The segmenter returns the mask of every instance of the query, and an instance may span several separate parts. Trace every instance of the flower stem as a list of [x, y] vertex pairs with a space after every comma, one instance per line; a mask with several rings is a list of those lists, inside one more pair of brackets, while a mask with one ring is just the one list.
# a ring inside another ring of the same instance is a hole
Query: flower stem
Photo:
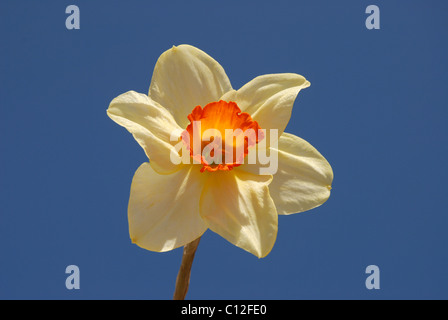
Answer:
[[184, 246], [183, 255], [181, 264], [176, 281], [175, 291], [173, 296], [173, 300], [184, 300], [188, 290], [190, 278], [191, 269], [195, 254], [200, 241], [200, 237], [195, 240], [191, 242]]

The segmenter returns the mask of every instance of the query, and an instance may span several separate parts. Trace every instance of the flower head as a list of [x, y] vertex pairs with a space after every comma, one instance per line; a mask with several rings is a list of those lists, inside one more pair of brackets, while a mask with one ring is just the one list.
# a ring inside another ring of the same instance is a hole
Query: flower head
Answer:
[[[306, 141], [284, 131], [289, 120], [295, 99], [300, 90], [311, 85], [305, 78], [297, 74], [271, 74], [257, 77], [238, 90], [232, 89], [229, 79], [218, 62], [199, 49], [188, 45], [181, 45], [165, 51], [157, 61], [151, 82], [148, 95], [130, 91], [119, 96], [112, 101], [107, 111], [110, 118], [130, 131], [148, 156], [149, 162], [141, 165], [136, 172], [132, 181], [128, 210], [130, 236], [133, 242], [146, 249], [161, 252], [183, 246], [199, 237], [209, 228], [232, 243], [260, 257], [264, 257], [271, 251], [276, 239], [278, 224], [278, 214], [289, 214], [306, 211], [324, 203], [329, 198], [333, 174], [331, 167], [322, 155]], [[265, 161], [253, 161], [262, 150]], [[275, 161], [274, 171], [271, 163], [265, 159]]]

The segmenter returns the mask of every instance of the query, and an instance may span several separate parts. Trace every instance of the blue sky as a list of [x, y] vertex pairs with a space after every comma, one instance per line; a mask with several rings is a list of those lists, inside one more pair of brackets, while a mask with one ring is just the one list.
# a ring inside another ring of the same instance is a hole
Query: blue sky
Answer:
[[[159, 55], [173, 45], [191, 44], [211, 54], [225, 69], [235, 89], [259, 75], [283, 72], [302, 73], [312, 84], [298, 95], [287, 130], [309, 141], [324, 155], [333, 167], [335, 177], [331, 197], [324, 205], [308, 212], [279, 218], [279, 234], [273, 250], [266, 258], [260, 259], [232, 245], [213, 232], [207, 231], [202, 238], [194, 262], [188, 299], [448, 299], [447, 203], [448, 109], [447, 101], [448, 5], [445, 1], [352, 1], [228, 1], [221, 3], [206, 1], [47, 1], [8, 1], [0, 2], [0, 299], [171, 299], [182, 252], [181, 248], [164, 254], [146, 251], [132, 244], [129, 238], [126, 210], [132, 176], [139, 165], [147, 160], [143, 151], [128, 132], [106, 117], [106, 109], [113, 98], [129, 90], [147, 93], [155, 63]], [[74, 3], [80, 8], [80, 30], [66, 30], [65, 7]], [[80, 268], [81, 290], [67, 290], [65, 268], [73, 263]], [[365, 9], [370, 3], [380, 7], [380, 30], [367, 30]], [[380, 290], [367, 290], [365, 284], [367, 265], [377, 265], [380, 269]]]

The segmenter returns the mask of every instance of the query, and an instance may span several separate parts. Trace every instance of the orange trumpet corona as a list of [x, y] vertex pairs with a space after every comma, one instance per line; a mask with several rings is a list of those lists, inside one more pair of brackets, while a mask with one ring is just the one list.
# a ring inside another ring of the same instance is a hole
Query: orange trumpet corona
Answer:
[[202, 164], [201, 172], [208, 171], [213, 172], [219, 170], [228, 171], [242, 164], [245, 157], [247, 156], [249, 148], [255, 145], [264, 138], [264, 134], [257, 122], [253, 120], [249, 114], [241, 111], [236, 102], [227, 102], [222, 100], [217, 102], [211, 102], [204, 107], [196, 106], [188, 116], [190, 123], [181, 135], [181, 139], [185, 144], [190, 153], [191, 158], [198, 163]]

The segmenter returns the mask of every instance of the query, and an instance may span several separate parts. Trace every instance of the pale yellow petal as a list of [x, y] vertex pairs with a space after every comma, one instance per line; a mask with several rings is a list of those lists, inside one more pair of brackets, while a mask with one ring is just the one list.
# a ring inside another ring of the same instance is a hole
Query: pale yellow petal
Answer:
[[272, 177], [255, 175], [234, 169], [230, 172], [224, 171], [219, 171], [211, 173], [204, 187], [200, 202], [201, 216], [211, 230], [217, 233], [235, 245], [259, 257], [264, 257], [271, 251], [276, 239], [278, 223], [278, 217], [274, 203], [269, 194], [269, 184]]
[[183, 246], [201, 236], [207, 228], [199, 213], [199, 203], [204, 177], [200, 172], [197, 166], [185, 166], [175, 173], [168, 175], [161, 175], [155, 172], [147, 162], [139, 167], [134, 176], [132, 183], [128, 209], [129, 229], [132, 241], [139, 246], [148, 250], [162, 252]]
[[177, 122], [182, 128], [186, 128], [189, 122], [187, 117], [196, 106], [201, 105], [202, 107], [211, 102], [218, 101], [221, 96], [232, 89], [230, 82], [224, 70], [219, 63], [204, 52], [190, 45], [181, 45], [168, 50], [161, 55], [156, 64], [150, 86], [149, 91], [149, 96], [166, 108], [171, 112]]
[[282, 74], [270, 74], [257, 77], [236, 91], [229, 91], [220, 98], [226, 101], [235, 101], [243, 112], [247, 112], [258, 122], [262, 129], [270, 130], [271, 129], [277, 129], [279, 137], [284, 130], [290, 119], [291, 113], [295, 99], [301, 89], [307, 88], [310, 84], [303, 76], [297, 74], [287, 73]]
[[310, 144], [306, 141], [292, 134], [285, 133], [279, 138], [278, 151], [278, 172], [273, 176], [273, 180], [269, 187], [271, 196], [274, 201], [279, 214], [289, 214], [302, 212], [314, 208], [323, 204], [330, 196], [331, 185], [333, 180], [333, 172], [331, 167], [327, 160]]
[[[172, 155], [173, 146], [178, 141], [170, 141], [170, 137], [173, 132], [177, 132], [179, 136], [182, 131], [168, 111], [152, 100], [146, 95], [133, 91], [129, 91], [119, 96], [112, 101], [107, 111], [108, 116], [117, 123], [128, 130], [142, 147], [150, 160], [152, 166], [157, 172], [165, 174], [179, 170], [181, 166], [170, 160], [170, 154]], [[177, 163], [181, 162], [180, 156]]]

